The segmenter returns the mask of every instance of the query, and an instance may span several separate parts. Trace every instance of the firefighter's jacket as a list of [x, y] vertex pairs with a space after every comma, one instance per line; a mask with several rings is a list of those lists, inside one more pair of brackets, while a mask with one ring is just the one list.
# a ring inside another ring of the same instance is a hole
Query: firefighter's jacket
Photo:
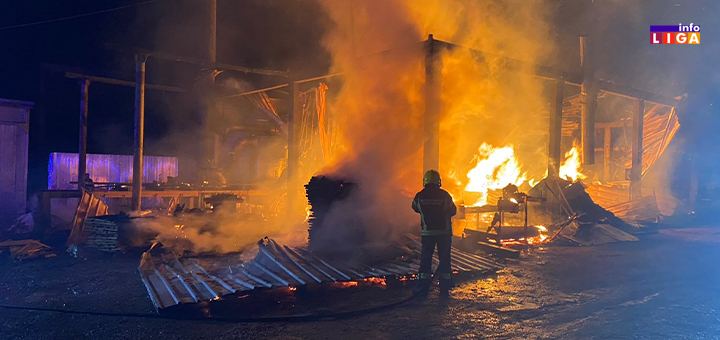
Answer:
[[417, 193], [413, 201], [412, 206], [413, 210], [421, 215], [422, 231], [422, 236], [452, 235], [452, 226], [451, 217], [455, 215], [457, 211], [456, 207], [449, 193], [434, 184], [427, 184], [423, 190]]

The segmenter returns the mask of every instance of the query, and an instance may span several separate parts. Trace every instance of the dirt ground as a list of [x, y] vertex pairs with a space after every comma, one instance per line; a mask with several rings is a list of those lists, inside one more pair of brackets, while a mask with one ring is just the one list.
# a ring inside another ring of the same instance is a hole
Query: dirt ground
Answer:
[[[590, 247], [544, 247], [530, 250], [519, 260], [507, 261], [507, 267], [496, 275], [462, 282], [453, 292], [449, 300], [441, 300], [434, 293], [427, 301], [416, 301], [383, 310], [345, 318], [295, 322], [225, 322], [158, 318], [136, 270], [139, 260], [139, 253], [83, 260], [60, 254], [55, 258], [14, 262], [5, 257], [0, 259], [0, 339], [255, 339], [416, 339], [435, 338], [553, 339], [720, 339], [720, 228], [687, 229], [664, 230], [657, 234], [643, 236], [639, 242]], [[405, 288], [398, 291], [397, 295], [408, 294]]]

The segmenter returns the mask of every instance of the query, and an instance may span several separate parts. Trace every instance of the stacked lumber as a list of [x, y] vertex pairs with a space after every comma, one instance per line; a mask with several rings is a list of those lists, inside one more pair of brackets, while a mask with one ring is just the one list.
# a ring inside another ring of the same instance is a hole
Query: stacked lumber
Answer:
[[120, 250], [118, 247], [118, 226], [115, 222], [104, 219], [92, 218], [85, 219], [85, 229], [87, 237], [86, 245], [89, 247], [95, 248], [101, 251], [112, 252]]
[[[341, 226], [332, 226], [326, 225], [326, 219], [333, 205], [346, 199], [356, 185], [351, 182], [347, 182], [341, 179], [332, 179], [325, 176], [314, 176], [305, 186], [307, 199], [310, 206], [310, 211], [308, 235], [309, 249], [314, 250], [320, 250], [327, 247], [326, 241], [335, 238], [338, 244], [343, 244], [349, 247], [363, 241], [359, 238], [355, 229], [346, 223]], [[347, 230], [336, 230], [338, 229], [349, 229]]]

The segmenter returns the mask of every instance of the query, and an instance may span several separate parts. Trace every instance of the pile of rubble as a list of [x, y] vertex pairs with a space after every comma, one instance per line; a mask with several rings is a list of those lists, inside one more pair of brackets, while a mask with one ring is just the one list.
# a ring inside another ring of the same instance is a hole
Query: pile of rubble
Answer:
[[586, 190], [586, 186], [581, 181], [571, 182], [556, 178], [547, 177], [540, 182], [530, 191], [532, 195], [548, 198], [547, 210], [553, 211], [556, 216], [563, 216], [568, 220], [555, 226], [555, 233], [551, 240], [563, 239], [579, 245], [595, 245], [615, 242], [638, 241], [636, 237], [631, 234], [636, 228], [617, 216], [611, 211], [595, 203]]

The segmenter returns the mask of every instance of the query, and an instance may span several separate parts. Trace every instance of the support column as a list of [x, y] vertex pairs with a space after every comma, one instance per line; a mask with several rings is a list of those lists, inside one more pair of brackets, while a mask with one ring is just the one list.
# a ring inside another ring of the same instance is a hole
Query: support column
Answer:
[[136, 55], [136, 67], [135, 78], [136, 82], [135, 93], [135, 110], [134, 133], [133, 177], [132, 184], [132, 192], [131, 207], [133, 211], [141, 211], [141, 204], [143, 177], [144, 132], [144, 111], [145, 93], [146, 63], [147, 57], [143, 55]]
[[591, 165], [595, 163], [595, 116], [597, 93], [597, 83], [594, 76], [593, 50], [590, 41], [588, 37], [580, 37], [580, 50], [581, 64], [583, 75], [583, 81], [581, 85], [582, 112], [581, 117], [581, 133], [582, 155], [582, 163], [586, 165]]
[[217, 171], [220, 166], [219, 161], [220, 139], [219, 132], [221, 129], [215, 95], [215, 83], [216, 71], [215, 67], [216, 59], [217, 25], [217, 0], [206, 0], [206, 7], [204, 8], [205, 22], [204, 40], [205, 44], [201, 48], [205, 65], [203, 65], [203, 75], [199, 78], [197, 87], [199, 88], [201, 100], [200, 106], [204, 127], [203, 162], [200, 166], [204, 171], [203, 177], [207, 180], [214, 181], [217, 179]]
[[425, 90], [424, 138], [423, 151], [423, 171], [427, 171], [432, 169], [439, 170], [439, 153], [440, 149], [439, 142], [439, 125], [441, 109], [441, 81], [442, 63], [437, 46], [435, 45], [433, 35], [429, 34], [425, 47], [425, 73], [426, 77]]
[[632, 142], [631, 159], [630, 184], [630, 189], [631, 199], [638, 199], [642, 197], [641, 186], [642, 171], [643, 137], [643, 129], [645, 105], [643, 99], [636, 99], [636, 109], [633, 114], [632, 121]]
[[298, 164], [297, 145], [295, 138], [297, 127], [295, 123], [295, 117], [300, 115], [302, 108], [302, 104], [300, 101], [300, 96], [299, 83], [295, 81], [289, 81], [290, 103], [291, 103], [288, 116], [287, 129], [287, 138], [288, 136], [287, 148], [288, 152], [287, 167], [285, 172], [287, 184], [287, 197], [286, 202], [287, 214], [290, 218], [294, 216], [294, 209], [297, 197], [297, 191], [298, 187], [295, 173]]
[[79, 124], [79, 139], [78, 162], [78, 190], [81, 192], [85, 185], [85, 174], [87, 171], [86, 165], [87, 159], [87, 130], [88, 108], [89, 88], [90, 80], [86, 79], [80, 79], [81, 93], [80, 111]]
[[562, 78], [556, 82], [555, 97], [550, 114], [549, 125], [548, 174], [549, 177], [553, 177], [558, 176], [558, 170], [561, 163], [561, 144], [563, 107], [564, 97], [564, 81]]

